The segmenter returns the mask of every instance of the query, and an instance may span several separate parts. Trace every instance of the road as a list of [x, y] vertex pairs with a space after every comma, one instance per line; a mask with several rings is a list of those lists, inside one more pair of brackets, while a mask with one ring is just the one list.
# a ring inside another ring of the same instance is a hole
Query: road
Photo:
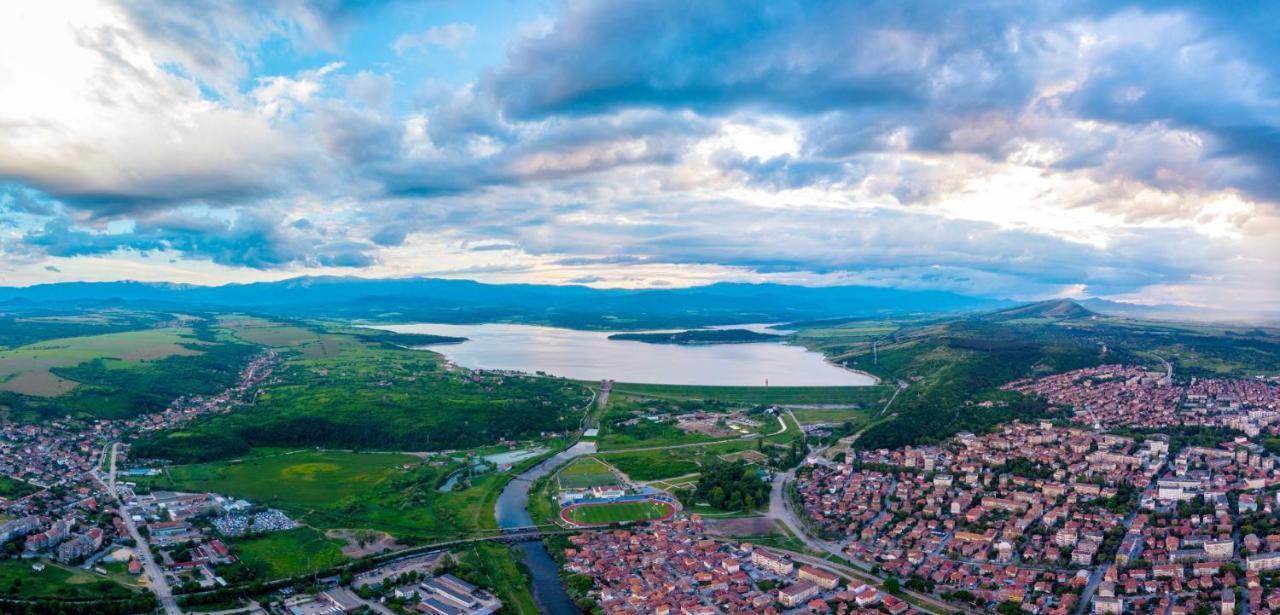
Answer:
[[[147, 542], [141, 535], [134, 521], [115, 490], [119, 447], [119, 443], [111, 443], [108, 474], [105, 487], [117, 505], [117, 513], [121, 518], [130, 536], [136, 542], [136, 550], [148, 581], [148, 587], [156, 596], [167, 615], [181, 615], [182, 613], [167, 581]], [[94, 476], [102, 483], [101, 479], [95, 470]]]
[[906, 389], [909, 384], [903, 381], [899, 381], [893, 394], [880, 413], [880, 416], [885, 416], [890, 407], [902, 391]]
[[[1083, 615], [1087, 608], [1096, 590], [1110, 566], [1110, 563], [1102, 563], [1093, 570], [1085, 587], [1081, 593], [1081, 598], [1073, 611], [1074, 615]], [[1135, 506], [1134, 510], [1129, 513], [1122, 522], [1126, 534], [1131, 529], [1139, 509]], [[1158, 479], [1154, 477], [1140, 493], [1153, 489]]]
[[[830, 567], [842, 569], [847, 573], [856, 569], [858, 575], [866, 579], [873, 579], [880, 583], [884, 579], [870, 573], [871, 565], [865, 562], [858, 561], [845, 554], [840, 544], [829, 542], [809, 535], [800, 517], [801, 511], [795, 511], [792, 503], [786, 492], [787, 485], [794, 481], [796, 468], [776, 474], [771, 485], [770, 503], [767, 516], [783, 524], [785, 528], [802, 541], [806, 547], [816, 552], [831, 554], [851, 563], [855, 568], [838, 566], [824, 559], [792, 553], [793, 559]], [[960, 610], [971, 612], [966, 608], [945, 602], [927, 594], [904, 589], [903, 592], [920, 602], [931, 606], [945, 613], [951, 613]], [[882, 415], [904, 387], [900, 386], [885, 406]], [[820, 456], [824, 448], [811, 451], [809, 458]], [[870, 425], [854, 435], [852, 442], [856, 440]]]

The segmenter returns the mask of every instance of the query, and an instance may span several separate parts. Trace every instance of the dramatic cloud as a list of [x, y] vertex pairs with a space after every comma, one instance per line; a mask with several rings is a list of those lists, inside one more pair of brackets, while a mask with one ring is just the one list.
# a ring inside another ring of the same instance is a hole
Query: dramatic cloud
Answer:
[[66, 279], [125, 275], [105, 263], [129, 262], [128, 274], [213, 281], [330, 270], [378, 275], [468, 275], [489, 279], [638, 286], [738, 279], [937, 288], [1020, 298], [1087, 295], [1263, 309], [1280, 308], [1280, 43], [1272, 31], [1280, 6], [1191, 2], [910, 2], [571, 0], [553, 7], [515, 2], [499, 15], [482, 6], [294, 0], [183, 4], [82, 0], [75, 6], [0, 5], [0, 269], [15, 280], [38, 281], [60, 269]]

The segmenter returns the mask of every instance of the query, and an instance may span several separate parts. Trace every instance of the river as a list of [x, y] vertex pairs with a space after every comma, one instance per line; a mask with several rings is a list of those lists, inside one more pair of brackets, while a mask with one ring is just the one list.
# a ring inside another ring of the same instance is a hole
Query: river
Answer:
[[[470, 369], [502, 369], [544, 373], [573, 379], [590, 380], [612, 379], [627, 382], [684, 385], [733, 386], [863, 386], [876, 384], [874, 376], [829, 364], [822, 355], [799, 346], [774, 341], [736, 344], [692, 345], [661, 344], [609, 339], [610, 332], [574, 330], [539, 326], [504, 324], [454, 325], [433, 324], [378, 325], [390, 331], [465, 337], [467, 341], [456, 344], [433, 345], [429, 348], [444, 355], [453, 363]], [[768, 331], [759, 325], [737, 325], [741, 328]]]
[[[495, 517], [500, 528], [511, 529], [532, 526], [533, 522], [527, 510], [529, 494], [532, 483], [571, 458], [596, 452], [595, 442], [580, 442], [518, 475], [509, 482], [500, 495], [495, 507]], [[534, 598], [543, 612], [557, 615], [579, 613], [559, 579], [557, 565], [540, 541], [525, 541], [515, 545], [522, 555], [533, 576], [532, 582]]]

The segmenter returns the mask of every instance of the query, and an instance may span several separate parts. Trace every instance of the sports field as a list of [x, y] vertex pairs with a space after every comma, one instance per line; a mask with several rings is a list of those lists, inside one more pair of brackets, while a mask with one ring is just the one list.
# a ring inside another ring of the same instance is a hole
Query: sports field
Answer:
[[562, 509], [561, 518], [569, 523], [586, 526], [649, 520], [664, 519], [674, 515], [674, 508], [669, 504], [652, 500], [609, 503], [598, 503], [575, 505]]
[[69, 367], [97, 359], [108, 359], [110, 367], [127, 367], [132, 363], [157, 359], [177, 355], [194, 355], [199, 353], [183, 345], [195, 342], [189, 328], [175, 327], [50, 340], [0, 352], [0, 390], [32, 396], [55, 397], [68, 392], [77, 386], [77, 382], [57, 376], [49, 370], [60, 367]]
[[558, 473], [557, 478], [561, 489], [588, 488], [595, 486], [620, 483], [618, 477], [604, 464], [592, 457], [585, 457], [577, 459]]

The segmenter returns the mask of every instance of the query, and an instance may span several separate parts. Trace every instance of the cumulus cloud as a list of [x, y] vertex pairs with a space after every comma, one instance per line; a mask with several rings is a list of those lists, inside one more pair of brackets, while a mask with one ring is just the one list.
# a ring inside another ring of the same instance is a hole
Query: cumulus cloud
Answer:
[[[162, 69], [157, 58], [130, 31], [120, 12], [109, 6], [88, 6], [69, 24], [62, 8], [7, 4], [0, 8], [0, 38], [16, 52], [0, 52], [0, 89], [6, 93], [0, 108], [0, 176], [64, 199], [98, 215], [111, 216], [188, 201], [224, 201], [256, 196], [285, 188], [289, 181], [304, 175], [311, 155], [297, 136], [259, 114], [205, 98], [196, 83]], [[31, 62], [32, 57], [45, 57], [43, 62]]]

